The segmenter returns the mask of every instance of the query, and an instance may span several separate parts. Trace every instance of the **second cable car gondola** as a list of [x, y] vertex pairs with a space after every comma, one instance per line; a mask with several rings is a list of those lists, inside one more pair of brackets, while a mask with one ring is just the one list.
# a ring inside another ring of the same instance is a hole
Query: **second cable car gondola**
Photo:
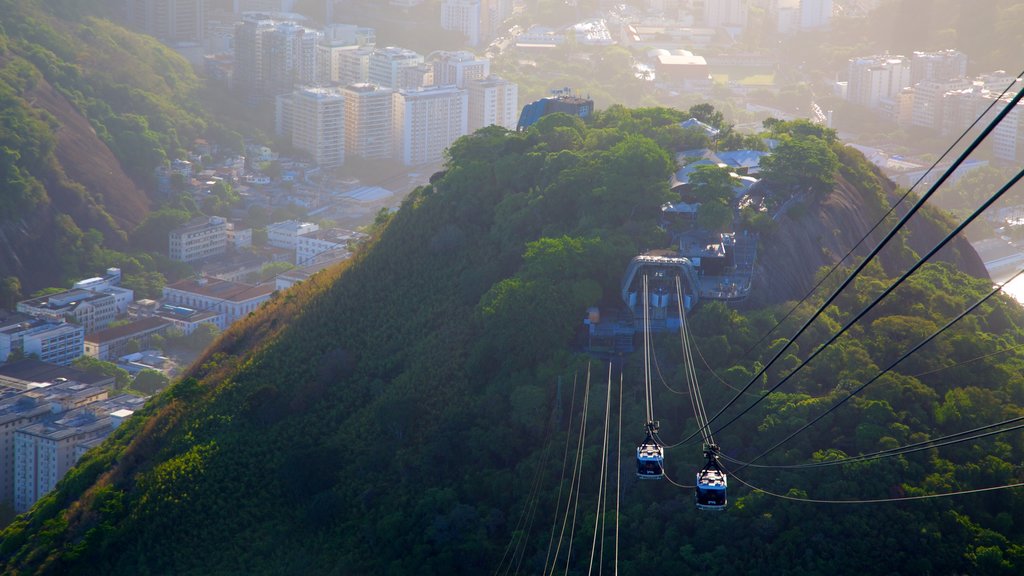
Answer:
[[727, 504], [727, 475], [722, 469], [718, 461], [718, 448], [715, 444], [705, 448], [706, 465], [696, 474], [695, 502], [697, 508], [703, 510], [720, 511], [725, 509]]
[[637, 449], [636, 463], [637, 465], [637, 477], [641, 479], [651, 479], [655, 480], [660, 479], [664, 476], [664, 453], [663, 448], [655, 439], [655, 435], [657, 428], [656, 422], [651, 422], [646, 425], [646, 436], [644, 441]]

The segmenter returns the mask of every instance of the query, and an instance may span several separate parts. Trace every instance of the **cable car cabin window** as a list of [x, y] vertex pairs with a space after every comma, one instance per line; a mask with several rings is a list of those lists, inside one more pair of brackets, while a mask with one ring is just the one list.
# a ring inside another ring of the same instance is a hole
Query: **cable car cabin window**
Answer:
[[727, 482], [726, 475], [720, 470], [713, 468], [706, 468], [697, 473], [695, 497], [697, 507], [706, 510], [722, 510], [726, 507], [727, 501]]
[[663, 464], [664, 460], [661, 448], [644, 445], [638, 448], [637, 453], [637, 476], [642, 479], [659, 479], [663, 477], [664, 472]]

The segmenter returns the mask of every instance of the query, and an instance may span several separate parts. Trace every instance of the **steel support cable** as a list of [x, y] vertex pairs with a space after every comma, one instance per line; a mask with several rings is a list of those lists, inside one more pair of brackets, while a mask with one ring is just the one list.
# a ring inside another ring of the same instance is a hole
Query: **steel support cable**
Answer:
[[671, 484], [677, 487], [685, 489], [694, 489], [697, 487], [693, 485], [686, 485], [680, 484], [671, 479], [667, 473], [663, 471], [663, 477]]
[[907, 190], [854, 246], [838, 261], [827, 272], [785, 315], [756, 342], [747, 349], [744, 355], [749, 354], [758, 346], [797, 310], [840, 266], [847, 259], [852, 255], [854, 251], [864, 243], [868, 238], [925, 179], [980, 122], [1001, 100], [1020, 79], [1024, 74], [1023, 69], [1018, 76], [1001, 92], [997, 98], [992, 100], [982, 112]]
[[[550, 560], [551, 553], [554, 542], [554, 536], [557, 523], [564, 483], [567, 461], [568, 451], [572, 434], [572, 422], [573, 418], [570, 416], [566, 434], [566, 439], [563, 456], [563, 461], [559, 483], [558, 495], [556, 499], [556, 505], [552, 520], [552, 525], [549, 538], [549, 543], [544, 564], [546, 574], [548, 564]], [[574, 374], [573, 387], [570, 404], [570, 415], [574, 406], [578, 379], [578, 372]]]
[[969, 364], [995, 356], [1020, 349], [1020, 348], [1024, 347], [1024, 343], [1021, 343], [999, 350], [979, 356], [960, 362], [955, 363], [951, 365], [938, 368], [924, 372], [912, 375], [914, 378], [918, 378]]
[[[902, 355], [861, 385], [820, 415], [804, 425], [779, 442], [752, 459], [750, 463], [755, 462], [762, 457], [773, 451], [825, 417], [844, 404], [854, 396], [894, 368], [909, 356], [915, 353], [930, 342], [1001, 291], [1003, 285], [998, 285], [984, 296], [948, 322]], [[1024, 273], [1023, 268], [1011, 277], [1011, 281]], [[797, 367], [790, 375], [791, 375], [813, 358], [813, 354], [807, 361]], [[779, 382], [779, 386], [786, 381], [788, 376]], [[830, 341], [817, 350], [820, 350], [829, 344]], [[1017, 177], [1024, 176], [1024, 170]]]
[[561, 520], [563, 520], [556, 549], [554, 554], [551, 558], [551, 568], [549, 573], [547, 564], [545, 564], [544, 574], [554, 574], [563, 540], [569, 515], [569, 510], [573, 501], [574, 493], [577, 477], [577, 473], [580, 463], [584, 437], [586, 417], [586, 409], [589, 396], [589, 388], [590, 366], [588, 362], [587, 375], [583, 403], [583, 407], [580, 419], [580, 427], [571, 480], [566, 502], [566, 507]]
[[681, 295], [681, 284], [679, 276], [676, 276], [676, 282], [681, 339], [683, 351], [684, 367], [687, 371], [697, 400], [697, 406], [700, 413], [701, 429], [705, 430], [704, 435], [704, 443], [710, 446], [714, 444], [713, 435], [708, 425], [708, 417], [697, 375], [690, 342], [691, 338]]
[[623, 389], [623, 375], [620, 369], [619, 397], [618, 408], [618, 434], [616, 484], [615, 523], [615, 537], [614, 558], [615, 576], [618, 576], [619, 538], [620, 516], [621, 481], [622, 445], [622, 411]]
[[[533, 525], [540, 499], [539, 495], [542, 475], [538, 475], [537, 479], [536, 490], [527, 518], [527, 524], [525, 529], [525, 533], [520, 540], [520, 544], [514, 553], [514, 558], [518, 555], [514, 575], [518, 576], [525, 556], [527, 546], [532, 530]], [[542, 469], [546, 469], [550, 456], [550, 450], [546, 455]], [[550, 448], [550, 442], [547, 447]]]
[[654, 421], [651, 379], [651, 346], [650, 323], [649, 297], [648, 277], [646, 273], [643, 276], [643, 296], [644, 300], [643, 309], [644, 375], [646, 420], [649, 424]]
[[[725, 455], [721, 458], [741, 466], [735, 470], [740, 470], [747, 467], [753, 468], [786, 469], [790, 470], [801, 469], [819, 468], [863, 462], [913, 453], [934, 448], [938, 448], [1024, 429], [1024, 423], [983, 433], [975, 433], [979, 431], [1015, 423], [1024, 420], [1023, 416], [966, 431], [912, 444], [868, 454], [834, 460], [792, 465], [765, 465], [742, 461]], [[964, 436], [968, 434], [974, 434], [970, 436]]]
[[565, 566], [565, 574], [568, 574], [569, 566], [571, 559], [572, 549], [575, 533], [576, 521], [579, 505], [580, 494], [583, 476], [582, 472], [583, 466], [583, 460], [587, 422], [586, 418], [589, 407], [590, 377], [590, 366], [588, 363], [588, 371], [585, 389], [586, 390], [582, 417], [581, 434], [577, 461], [578, 465], [578, 470], [574, 504], [569, 539], [567, 545], [567, 554]]
[[[543, 448], [543, 454], [531, 481], [530, 491], [519, 519], [497, 569], [495, 574], [508, 574], [514, 564], [517, 564], [516, 574], [518, 572], [517, 556], [521, 560], [521, 547], [525, 548], [525, 542], [531, 529], [526, 526], [532, 526], [532, 518], [539, 496], [542, 473], [547, 467], [547, 461], [550, 454], [550, 441]], [[502, 567], [507, 556], [510, 564], [502, 571]], [[520, 531], [525, 528], [525, 535]], [[507, 555], [511, 551], [511, 558]]]
[[608, 375], [606, 395], [606, 402], [604, 414], [604, 429], [602, 451], [602, 459], [600, 469], [599, 483], [597, 497], [597, 504], [595, 514], [595, 519], [591, 550], [588, 568], [588, 575], [592, 574], [600, 524], [603, 516], [602, 511], [602, 498], [606, 485], [606, 468], [609, 444], [608, 440], [610, 431], [609, 425], [610, 419], [610, 412], [612, 364], [609, 361], [608, 368]]
[[760, 492], [778, 498], [793, 501], [826, 504], [864, 504], [896, 502], [931, 499], [1015, 488], [1024, 487], [1024, 482], [1020, 482], [998, 486], [974, 489], [969, 489], [946, 493], [912, 496], [889, 498], [841, 500], [805, 498], [791, 496], [770, 491], [753, 485], [729, 471], [728, 474], [734, 479], [756, 492]]
[[[715, 421], [742, 396], [744, 392], [754, 385], [760, 378], [789, 348], [832, 303], [839, 295], [860, 273], [917, 212], [938, 189], [959, 167], [966, 159], [1019, 103], [1024, 96], [1024, 90], [1020, 90], [1013, 98], [943, 173], [940, 177], [887, 234], [882, 240], [846, 278], [843, 282], [773, 357], [770, 361], [759, 370], [744, 387], [740, 393], [735, 396], [710, 419], [709, 424]], [[681, 443], [691, 440], [697, 433], [685, 438]]]
[[[715, 431], [721, 431], [756, 406], [800, 371], [810, 362], [835, 341], [922, 266], [934, 255], [951, 241], [990, 206], [1024, 177], [1024, 169], [1013, 177], [924, 256], [920, 259], [839, 330], [817, 348], [804, 360], [763, 395]], [[954, 320], [954, 322], [1002, 289], [1000, 285], [995, 288], [986, 296]], [[936, 335], [934, 335], [913, 349], [911, 353], [917, 349]], [[947, 324], [942, 330], [946, 329], [951, 324]], [[1020, 272], [1014, 275], [1016, 279]], [[1024, 94], [1023, 89], [1019, 95]]]

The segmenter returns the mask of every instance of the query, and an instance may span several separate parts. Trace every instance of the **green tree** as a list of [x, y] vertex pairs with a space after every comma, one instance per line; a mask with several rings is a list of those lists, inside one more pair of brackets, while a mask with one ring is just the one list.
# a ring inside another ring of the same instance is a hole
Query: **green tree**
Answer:
[[764, 180], [779, 188], [792, 192], [807, 190], [819, 195], [826, 195], [832, 190], [836, 182], [836, 172], [839, 166], [838, 158], [826, 141], [814, 136], [790, 137], [784, 136], [772, 154], [761, 160], [761, 172]]
[[153, 370], [146, 370], [140, 372], [133, 380], [131, 386], [132, 389], [148, 395], [153, 395], [167, 387], [169, 380], [163, 373]]
[[91, 374], [99, 376], [110, 376], [115, 378], [115, 388], [120, 389], [127, 387], [131, 379], [129, 373], [112, 362], [105, 361], [92, 357], [83, 355], [73, 361], [72, 365], [77, 368]]
[[11, 275], [0, 280], [0, 308], [13, 310], [18, 300], [22, 298], [21, 290], [22, 288], [19, 278]]

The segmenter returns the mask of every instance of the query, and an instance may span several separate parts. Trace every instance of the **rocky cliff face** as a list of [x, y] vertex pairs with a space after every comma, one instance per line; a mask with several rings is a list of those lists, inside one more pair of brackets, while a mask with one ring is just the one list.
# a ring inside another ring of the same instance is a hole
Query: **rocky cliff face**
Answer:
[[[873, 191], [860, 189], [839, 175], [834, 192], [823, 199], [804, 199], [794, 202], [777, 216], [775, 229], [761, 237], [753, 293], [746, 304], [754, 307], [801, 299], [815, 286], [818, 269], [835, 265], [869, 231], [888, 209]], [[916, 260], [912, 254], [923, 255], [946, 236], [952, 227], [942, 214], [926, 206], [908, 222], [908, 231], [895, 237], [879, 255], [883, 266], [890, 275], [898, 275]], [[933, 260], [948, 262], [973, 276], [989, 278], [983, 262], [964, 237], [960, 236], [939, 252]], [[913, 204], [908, 199], [853, 252], [855, 257], [864, 257], [877, 245]], [[903, 193], [881, 174], [876, 173], [888, 202], [896, 202]], [[851, 265], [851, 259], [847, 259], [843, 266]]]

